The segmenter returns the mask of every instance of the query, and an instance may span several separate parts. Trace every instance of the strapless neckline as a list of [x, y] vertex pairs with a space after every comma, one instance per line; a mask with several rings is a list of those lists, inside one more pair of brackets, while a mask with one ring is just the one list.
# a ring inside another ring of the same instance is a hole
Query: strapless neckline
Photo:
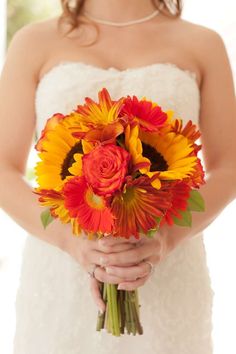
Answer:
[[144, 96], [156, 102], [166, 110], [173, 110], [175, 114], [185, 120], [191, 118], [193, 121], [198, 122], [201, 99], [200, 89], [197, 82], [196, 73], [179, 67], [175, 64], [166, 62], [164, 63], [159, 62], [143, 66], [120, 70], [112, 67], [108, 68], [103, 68], [79, 61], [68, 61], [64, 60], [56, 64], [47, 71], [40, 79], [37, 85], [35, 95], [35, 102], [38, 133], [42, 130], [45, 123], [46, 119], [56, 112], [66, 114], [74, 110], [78, 103], [84, 102], [84, 98], [88, 96], [97, 101], [97, 93], [105, 86], [113, 98], [116, 99], [122, 96], [131, 95], [135, 95], [140, 98]]
[[85, 69], [92, 70], [102, 73], [109, 73], [115, 75], [124, 75], [130, 73], [138, 72], [160, 67], [167, 67], [173, 70], [177, 71], [190, 78], [191, 78], [196, 87], [200, 91], [199, 85], [196, 72], [186, 69], [182, 68], [176, 64], [171, 62], [158, 62], [142, 66], [126, 68], [127, 69], [120, 69], [113, 67], [104, 68], [91, 64], [80, 61], [70, 61], [64, 60], [52, 66], [48, 71], [44, 73], [38, 81], [37, 88], [36, 86], [36, 91], [41, 84], [47, 77], [51, 75], [62, 67], [67, 66], [72, 66], [81, 67]]

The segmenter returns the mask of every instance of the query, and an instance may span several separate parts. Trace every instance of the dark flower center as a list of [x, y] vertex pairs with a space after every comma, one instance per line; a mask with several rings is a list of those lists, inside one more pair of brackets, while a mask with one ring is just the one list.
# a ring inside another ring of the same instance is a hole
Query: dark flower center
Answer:
[[164, 171], [168, 170], [168, 165], [164, 158], [156, 149], [151, 146], [147, 144], [142, 142], [143, 152], [143, 156], [147, 158], [151, 161], [151, 164], [150, 171]]
[[66, 157], [63, 162], [61, 170], [61, 174], [60, 174], [63, 181], [67, 176], [69, 176], [73, 175], [67, 170], [73, 165], [74, 161], [75, 163], [74, 154], [79, 153], [83, 153], [82, 145], [81, 142], [77, 142], [68, 153]]
[[125, 148], [125, 134], [123, 133], [119, 135], [116, 140], [118, 145], [123, 148]]

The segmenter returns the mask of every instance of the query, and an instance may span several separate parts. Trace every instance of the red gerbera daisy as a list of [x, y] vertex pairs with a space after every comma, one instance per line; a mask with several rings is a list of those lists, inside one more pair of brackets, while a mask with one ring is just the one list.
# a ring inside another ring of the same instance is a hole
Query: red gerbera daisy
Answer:
[[203, 167], [199, 158], [197, 158], [196, 164], [194, 168], [194, 171], [191, 177], [183, 180], [190, 186], [194, 188], [198, 188], [206, 183], [205, 180], [205, 173]]
[[174, 181], [172, 182], [163, 182], [161, 190], [168, 192], [171, 198], [171, 206], [167, 209], [164, 217], [161, 222], [161, 226], [166, 223], [169, 225], [173, 225], [174, 223], [173, 217], [181, 218], [181, 215], [179, 211], [185, 211], [187, 208], [187, 204], [191, 189], [189, 185], [186, 183], [182, 181]]
[[132, 99], [129, 95], [124, 100], [124, 105], [121, 110], [120, 116], [127, 116], [130, 123], [132, 126], [132, 121], [138, 121], [140, 128], [146, 131], [158, 131], [158, 129], [164, 125], [167, 120], [168, 116], [164, 111], [162, 111], [161, 107], [157, 105], [152, 102], [145, 99], [140, 100], [134, 95]]
[[129, 177], [127, 178], [127, 182], [122, 193], [118, 193], [114, 198], [111, 204], [111, 209], [116, 219], [115, 222], [115, 235], [127, 238], [131, 237], [133, 235], [138, 239], [141, 232], [146, 234], [149, 230], [158, 228], [159, 222], [159, 218], [163, 216], [166, 208], [170, 208], [169, 193], [168, 191], [163, 191], [155, 189], [151, 184], [149, 178], [143, 176], [133, 180]]
[[65, 205], [68, 210], [71, 217], [76, 219], [81, 228], [89, 232], [100, 233], [111, 233], [113, 228], [114, 219], [111, 212], [107, 206], [104, 198], [95, 194], [90, 186], [88, 185], [84, 176], [71, 179], [65, 184], [64, 189]]

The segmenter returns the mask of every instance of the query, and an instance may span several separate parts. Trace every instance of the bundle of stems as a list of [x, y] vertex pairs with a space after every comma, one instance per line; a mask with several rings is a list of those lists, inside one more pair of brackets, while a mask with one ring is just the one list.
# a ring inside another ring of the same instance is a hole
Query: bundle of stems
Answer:
[[100, 289], [103, 300], [106, 305], [106, 309], [104, 313], [98, 313], [97, 326], [96, 330], [101, 332], [101, 329], [106, 329], [108, 333], [110, 333], [115, 336], [119, 336], [126, 333], [135, 335], [138, 334], [140, 335], [143, 334], [143, 329], [140, 322], [140, 307], [138, 299], [138, 290], [129, 291], [125, 290], [117, 290], [118, 285], [114, 284], [100, 283]]

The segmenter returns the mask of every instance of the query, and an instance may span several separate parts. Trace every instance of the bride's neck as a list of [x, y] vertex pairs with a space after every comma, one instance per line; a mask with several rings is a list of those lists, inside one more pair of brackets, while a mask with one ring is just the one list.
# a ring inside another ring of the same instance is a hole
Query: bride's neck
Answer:
[[123, 21], [133, 20], [144, 17], [152, 13], [156, 9], [151, 0], [128, 0], [130, 1], [124, 0], [85, 0], [84, 10], [94, 17], [101, 19], [113, 21], [118, 21], [125, 22]]

